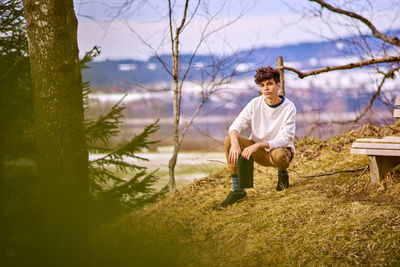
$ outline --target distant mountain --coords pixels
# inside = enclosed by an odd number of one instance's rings
[[[329,41],[317,42],[309,42],[275,47],[267,46],[258,48],[251,51],[245,50],[239,52],[235,55],[229,55],[224,58],[213,56],[198,55],[193,59],[192,64],[193,68],[188,75],[188,80],[197,80],[201,79],[203,73],[212,71],[211,65],[216,61],[223,60],[228,67],[218,71],[221,72],[228,72],[234,69],[240,74],[248,76],[248,72],[262,65],[275,65],[277,56],[283,56],[285,64],[298,68],[305,69],[321,67],[335,63],[341,62],[347,58],[360,58],[360,54],[359,49],[356,43],[361,41],[361,39],[351,38],[347,38]],[[136,85],[154,85],[156,82],[159,86],[168,88],[171,77],[165,70],[163,66],[156,57],[151,57],[148,61],[132,60],[109,60],[98,62],[93,62],[90,64],[91,68],[83,70],[83,76],[84,80],[89,80],[94,88],[98,88],[104,91],[125,91],[139,86]],[[372,50],[378,50],[384,46],[383,42],[369,36],[364,36]],[[171,60],[171,55],[161,55],[160,57],[170,68]],[[182,64],[188,64],[191,58],[190,55],[183,54],[180,59]],[[388,35],[400,35],[400,30],[387,32]]]

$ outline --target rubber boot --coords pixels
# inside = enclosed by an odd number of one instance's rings
[[[285,189],[289,188],[289,177],[288,172],[285,168],[285,170],[278,170],[278,182],[276,187],[276,191],[283,191],[281,190]]]

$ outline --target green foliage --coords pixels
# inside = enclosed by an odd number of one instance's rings
[[[33,242],[37,224],[36,217],[38,213],[38,199],[39,193],[33,129],[34,118],[33,105],[33,90],[31,81],[27,35],[21,0],[0,0],[0,219],[0,266],[31,266],[30,258],[34,257]],[[158,178],[154,172],[147,173],[145,168],[127,162],[127,158],[133,158],[136,152],[153,142],[147,141],[149,135],[158,129],[156,122],[148,127],[140,134],[134,137],[131,141],[112,150],[106,151],[96,148],[93,144],[96,139],[105,142],[112,136],[118,134],[118,126],[123,108],[118,103],[109,113],[95,121],[86,121],[88,144],[90,152],[106,152],[107,157],[90,163],[90,182],[97,222],[103,222],[113,216],[121,215],[124,210],[136,208],[154,201],[163,195],[165,191],[157,192],[150,187]],[[82,70],[86,64],[100,53],[96,47],[82,59]],[[86,106],[90,90],[90,83],[85,81],[83,91],[84,102]],[[123,177],[123,173],[129,177]]]
[[[91,50],[86,53],[85,54],[83,58],[81,59],[80,60],[81,69],[87,69],[91,67],[87,65],[87,64],[94,60],[94,58],[95,58],[100,55],[101,52],[99,48],[100,47],[94,46]]]
[[[0,0],[0,216],[1,220],[0,224],[0,260],[5,260],[0,265],[5,266],[23,266],[21,254],[29,258],[32,250],[27,249],[33,233],[35,224],[32,220],[37,213],[37,184],[33,128],[33,99],[29,60],[28,55],[28,44],[21,0]]]
[[[96,220],[100,222],[134,209],[155,201],[167,193],[167,187],[158,192],[152,188],[153,184],[159,179],[155,171],[148,173],[147,168],[138,165],[134,162],[148,160],[135,154],[147,148],[158,141],[149,141],[150,136],[159,129],[158,120],[147,126],[141,133],[134,136],[131,140],[112,149],[101,147],[97,145],[100,142],[106,145],[111,137],[118,135],[120,133],[119,126],[123,117],[122,113],[125,107],[121,106],[122,98],[110,110],[107,114],[101,116],[95,120],[86,120],[85,124],[88,148],[89,153],[102,153],[102,156],[89,162],[90,186],[94,201]],[[89,51],[81,61],[82,69],[88,68],[87,64],[100,53],[99,48],[95,47]],[[90,82],[84,82],[84,99],[85,107],[88,107],[88,97],[90,93]]]
[[[0,54],[1,56],[14,54],[18,55],[27,55],[28,49],[26,34],[26,28],[23,15],[22,0],[0,0],[0,33],[2,34],[0,40],[0,46],[1,48]]]
[[[86,130],[87,136],[89,143],[95,143],[100,140],[104,143],[108,141],[110,137],[115,136],[119,133],[118,125],[123,117],[121,113],[125,108],[120,105],[123,99],[116,103],[106,115],[100,117],[96,120],[88,120],[85,122],[86,126]]]
[[[29,157],[33,152],[33,118],[32,89],[28,53],[28,46],[25,23],[24,22],[22,4],[20,0],[0,0],[0,121],[1,125],[0,130],[0,152],[6,159],[22,157]]]
[[[121,203],[123,209],[125,208],[132,209],[140,207],[147,203],[155,201],[165,193],[165,189],[160,192],[155,191],[152,186],[158,179],[154,172],[147,173],[147,168],[128,161],[139,160],[148,160],[134,155],[155,141],[147,141],[150,135],[158,129],[157,121],[147,126],[146,126],[143,132],[135,136],[128,142],[110,151],[102,157],[90,161],[90,183],[92,191],[96,201],[117,201]],[[92,149],[89,145],[89,151],[98,151],[97,146]],[[125,175],[129,175],[128,178],[121,178]],[[103,135],[107,135],[106,130]]]

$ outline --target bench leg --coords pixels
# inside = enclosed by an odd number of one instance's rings
[[[400,157],[384,156],[368,156],[368,162],[370,170],[371,179],[371,183],[376,185],[380,185],[381,182],[385,177],[388,171],[400,163]]]

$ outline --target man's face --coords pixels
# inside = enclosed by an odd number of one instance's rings
[[[271,78],[261,82],[258,84],[261,90],[261,92],[265,97],[266,99],[271,100],[276,100],[278,97],[279,99],[278,92],[280,87],[280,83],[276,83],[273,78]]]

